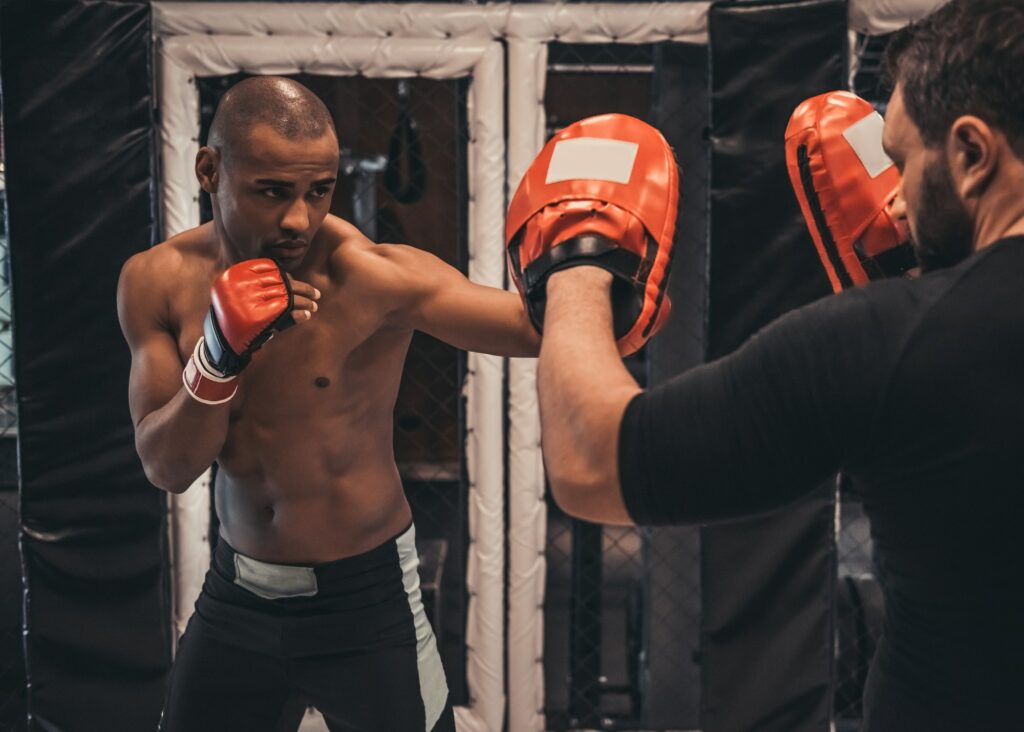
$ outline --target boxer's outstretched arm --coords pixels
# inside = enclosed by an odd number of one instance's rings
[[[393,317],[405,326],[425,332],[460,349],[504,356],[537,356],[541,338],[528,319],[520,297],[514,293],[473,283],[457,270],[428,252],[404,245],[381,245],[377,248],[384,256],[387,266],[382,268],[382,278],[395,295],[396,309]]]
[[[124,265],[118,287],[118,316],[132,355],[129,389],[129,405],[135,429],[136,447],[148,479],[159,488],[172,493],[182,493],[213,463],[225,442],[228,426],[229,404],[210,405],[201,403],[190,397],[182,383],[182,364],[174,337],[167,324],[163,288],[159,287],[160,275],[144,256],[136,255]]]
[[[632,524],[622,498],[618,470],[618,444],[620,423],[627,404],[641,390],[623,365],[614,340],[610,299],[611,274],[599,268],[582,266],[554,273],[548,282],[544,333],[539,361],[538,384],[542,427],[542,445],[546,469],[555,501],[568,513],[589,521],[617,524]]]

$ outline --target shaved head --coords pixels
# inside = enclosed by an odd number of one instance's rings
[[[208,143],[197,151],[195,170],[201,189],[210,195],[214,227],[226,258],[231,261],[260,257],[274,257],[286,272],[299,267],[330,210],[338,173],[339,147],[332,119],[324,103],[306,87],[290,79],[269,76],[248,78],[229,89],[220,101],[209,131]]]
[[[260,76],[245,79],[229,89],[220,101],[209,131],[208,145],[218,151],[223,159],[228,159],[246,148],[253,130],[259,126],[266,126],[287,140],[319,139],[328,132],[336,137],[333,121],[326,106],[314,93],[300,83],[283,77]]]

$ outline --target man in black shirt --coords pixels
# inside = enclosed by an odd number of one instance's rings
[[[564,510],[587,520],[619,524],[698,523],[776,508],[796,499],[841,468],[864,496],[886,601],[885,630],[872,666],[865,698],[865,730],[986,730],[1024,728],[1024,623],[1020,601],[1024,572],[1018,526],[1024,517],[1024,83],[1024,4],[1010,0],[955,0],[892,39],[887,58],[895,86],[885,122],[884,146],[903,174],[901,203],[924,274],[920,279],[883,281],[816,302],[777,320],[732,354],[644,393],[622,366],[612,336],[608,273],[587,265],[557,272],[549,278],[539,384],[545,460],[554,497]]]

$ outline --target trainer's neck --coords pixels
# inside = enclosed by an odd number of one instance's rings
[[[1024,165],[993,185],[980,203],[975,222],[975,234],[976,250],[981,250],[1000,240],[1011,236],[1024,235]]]

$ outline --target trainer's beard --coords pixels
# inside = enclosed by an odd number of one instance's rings
[[[973,251],[973,220],[956,194],[954,185],[948,166],[944,160],[937,160],[926,167],[922,178],[921,201],[916,220],[915,234],[912,241],[922,273],[953,266],[967,258]]]

